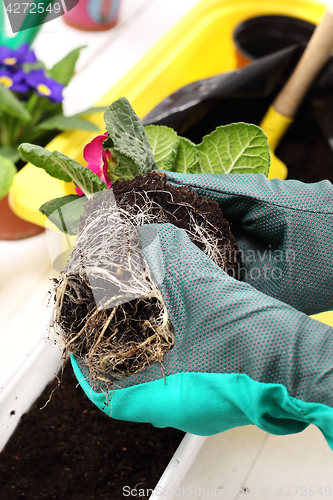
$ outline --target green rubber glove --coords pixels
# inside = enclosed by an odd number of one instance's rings
[[[329,181],[307,184],[292,180],[284,181],[279,179],[269,180],[261,174],[245,175],[218,175],[204,174],[198,175],[167,173],[169,181],[175,186],[188,185],[202,196],[218,201],[227,220],[232,221],[232,230],[242,254],[242,279],[266,294],[283,301],[308,314],[314,314],[333,309],[333,186]]]
[[[176,345],[164,356],[163,369],[159,363],[153,363],[140,372],[115,383],[114,389],[107,394],[104,385],[94,386],[89,375],[78,359],[71,355],[72,363],[76,376],[87,396],[105,413],[116,419],[140,422],[149,422],[158,427],[169,426],[200,435],[210,435],[238,426],[253,424],[272,434],[287,434],[301,431],[310,423],[314,423],[321,431],[333,450],[333,329],[311,318],[288,305],[262,293],[246,283],[238,281],[226,274],[193,244],[185,232],[169,224],[142,226],[140,231],[145,255],[154,275],[164,275],[161,290],[175,331]],[[158,237],[159,245],[145,245]]]

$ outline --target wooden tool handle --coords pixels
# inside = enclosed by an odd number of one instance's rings
[[[276,98],[273,104],[276,111],[285,116],[292,118],[295,116],[298,108],[312,83],[329,58],[333,47],[333,4],[328,6],[322,20],[315,30],[300,60],[291,76],[281,91]]]

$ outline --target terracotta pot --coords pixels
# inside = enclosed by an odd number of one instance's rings
[[[11,209],[8,203],[8,196],[7,196],[0,200],[0,240],[17,240],[26,238],[37,235],[44,231],[44,228],[31,223],[24,220],[15,215]]]

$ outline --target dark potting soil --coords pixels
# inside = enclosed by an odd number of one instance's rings
[[[124,486],[145,490],[154,488],[184,435],[181,431],[169,428],[158,429],[149,424],[139,424],[119,421],[109,418],[95,406],[91,402],[80,388],[69,364],[67,364],[61,384],[54,393],[51,400],[44,409],[40,410],[47,400],[56,382],[49,384],[30,412],[22,416],[20,423],[14,434],[0,455],[0,500],[14,500],[24,498],[31,500],[86,500],[90,499],[107,500],[124,499],[123,490]],[[147,499],[151,495],[149,494],[136,498]]]
[[[135,208],[139,209],[145,206],[147,198],[154,203],[149,211],[156,216],[161,208],[166,221],[182,229],[189,231],[190,239],[193,231],[193,220],[207,228],[214,228],[214,235],[220,249],[226,256],[226,261],[223,267],[229,275],[239,278],[240,254],[228,221],[224,219],[222,211],[216,202],[203,198],[187,187],[175,188],[167,183],[167,175],[153,172],[143,176],[136,176],[134,180],[118,181],[112,185],[114,195],[118,206],[133,213]],[[204,244],[197,240],[192,240],[200,249],[204,251]]]

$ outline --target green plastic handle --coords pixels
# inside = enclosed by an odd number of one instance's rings
[[[45,19],[49,12],[45,10],[47,6],[53,4],[54,0],[42,0],[37,2],[40,6],[41,4],[45,7],[44,12],[40,12],[32,13],[29,11],[24,20],[21,26],[20,30],[16,35],[12,36],[8,36],[4,34],[4,5],[2,2],[2,8],[0,5],[0,44],[8,47],[12,49],[16,49],[20,46],[25,43],[32,44],[43,24],[43,20]],[[36,21],[38,21],[40,25],[35,26]]]
[[[0,45],[4,45],[2,42],[4,35],[4,6],[3,2],[1,6],[0,4]]]

